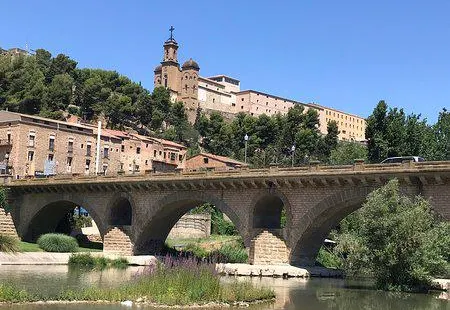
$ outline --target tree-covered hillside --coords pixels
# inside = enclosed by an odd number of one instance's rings
[[[0,54],[0,109],[4,109],[63,120],[68,114],[75,114],[88,121],[105,120],[109,128],[133,130],[143,134],[150,134],[186,144],[192,153],[205,151],[245,161],[245,145],[244,136],[248,134],[247,149],[247,160],[253,168],[274,164],[287,166],[303,164],[313,160],[335,164],[350,164],[356,158],[368,159],[372,162],[379,162],[389,156],[415,155],[422,156],[429,160],[450,160],[450,113],[443,109],[436,124],[430,125],[417,114],[406,115],[402,109],[389,109],[385,101],[380,101],[368,119],[366,135],[368,146],[353,142],[338,143],[338,125],[334,122],[328,123],[328,135],[322,135],[318,129],[319,120],[317,111],[311,109],[305,112],[302,106],[298,105],[290,109],[286,115],[279,115],[254,117],[243,113],[237,114],[233,121],[226,121],[218,112],[207,115],[199,113],[195,125],[188,124],[184,107],[181,102],[171,103],[168,90],[159,87],[150,92],[138,84],[114,71],[77,68],[77,62],[62,53],[54,57],[47,50],[39,49],[32,56]]]

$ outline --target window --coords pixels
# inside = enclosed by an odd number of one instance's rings
[[[107,170],[108,166],[107,164],[103,164],[102,169],[104,174],[106,175]]]
[[[121,152],[124,152],[125,148],[125,146],[123,145],[121,145]]]
[[[241,101],[244,101],[244,98],[241,98]]]
[[[235,106],[237,105],[234,103],[232,103],[233,108]]]
[[[158,156],[157,155],[157,151],[155,149],[154,151],[154,157]]]
[[[28,151],[28,154],[27,159],[29,162],[33,161],[34,157],[34,151]]]
[[[241,106],[241,109],[245,108],[243,107],[245,106]]]
[[[138,147],[136,149],[136,154],[140,154],[141,153],[141,149],[142,148]]]
[[[53,161],[54,157],[54,155],[52,154],[48,154],[48,161]]]
[[[71,153],[73,152],[73,141],[69,140],[68,143],[68,152]]]
[[[162,155],[162,151],[159,151],[159,155],[161,156]]]
[[[215,98],[213,98],[212,102],[215,103]]]
[[[103,158],[109,158],[109,147],[104,147],[103,154]]]
[[[146,148],[148,148],[148,143],[146,143]]]
[[[147,167],[148,163],[148,160],[145,160],[145,164]]]
[[[66,166],[66,171],[70,173],[72,168],[72,157],[67,157]]]
[[[81,144],[81,149],[85,148],[84,147],[84,144]]]
[[[8,133],[7,136],[8,143],[12,142],[11,141],[11,133]]]
[[[86,147],[86,156],[91,156],[92,145],[91,144],[87,144]]]
[[[85,171],[89,171],[90,167],[91,160],[87,159],[86,158],[85,165]]]
[[[181,162],[183,157],[180,153],[179,158],[180,163]]]
[[[175,161],[176,157],[176,153],[171,152],[170,155],[170,159],[173,161]]]
[[[163,154],[164,160],[166,157],[166,152],[164,152]]]
[[[204,157],[203,160],[204,164],[208,164],[209,162],[209,158]]]
[[[28,146],[30,147],[34,147],[35,145],[35,135],[34,133],[30,133],[29,135],[29,139]]]

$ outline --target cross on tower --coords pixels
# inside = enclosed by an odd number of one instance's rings
[[[175,29],[172,25],[169,30],[171,34],[170,36],[170,40],[173,40],[173,32]]]

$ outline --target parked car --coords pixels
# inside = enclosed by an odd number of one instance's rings
[[[426,161],[425,160],[424,158],[417,156],[402,156],[400,157],[390,157],[386,159],[381,162],[382,164],[397,163],[401,163],[405,161],[422,162]]]

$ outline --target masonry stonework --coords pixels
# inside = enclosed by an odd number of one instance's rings
[[[287,247],[285,242],[280,235],[280,231],[268,230],[264,230],[251,240],[251,244],[249,254],[249,263],[257,265],[280,264],[289,264],[289,250]]]
[[[113,227],[106,233],[104,237],[103,248],[103,252],[112,254],[116,254],[120,255],[129,256],[133,255],[133,243],[129,235],[130,234],[129,227]]]
[[[17,233],[12,217],[10,213],[6,213],[4,209],[0,207],[0,235],[6,235],[16,237],[18,237]]]
[[[186,214],[181,217],[173,227],[169,233],[168,238],[208,238],[211,233],[211,214]]]
[[[450,164],[446,162],[427,162],[404,165],[359,165],[351,166],[251,169],[224,171],[188,172],[156,175],[101,176],[66,178],[59,177],[37,180],[17,180],[6,184],[10,187],[9,203],[13,220],[19,236],[25,240],[31,240],[51,230],[62,216],[75,206],[81,206],[87,210],[98,226],[101,236],[106,236],[106,252],[120,244],[126,253],[143,254],[156,253],[159,247],[163,245],[172,228],[180,218],[190,210],[206,202],[211,203],[227,215],[235,225],[251,255],[251,262],[287,262],[296,265],[312,265],[325,237],[344,217],[361,207],[368,194],[392,178],[398,178],[403,193],[413,196],[419,194],[430,200],[434,210],[450,221]],[[126,229],[114,223],[117,213],[126,215],[128,223]],[[281,205],[286,211],[286,226],[281,230],[280,215],[274,214],[273,209],[281,211]]]

